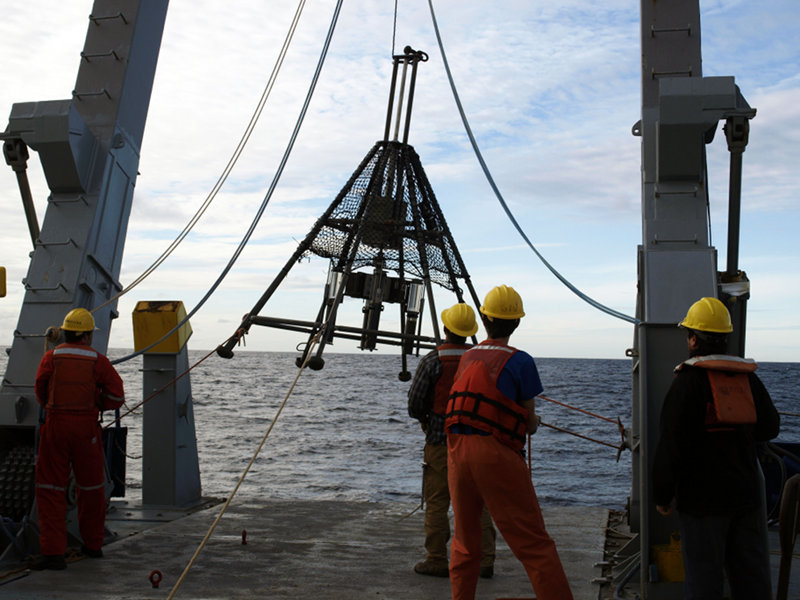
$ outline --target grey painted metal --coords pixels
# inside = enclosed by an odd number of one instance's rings
[[[143,354],[143,394],[144,400],[160,389],[165,388],[143,405],[142,478],[142,500],[145,505],[184,507],[201,502],[201,487],[192,396],[188,377],[182,377],[170,385],[175,378],[188,370],[188,347],[186,343],[177,354],[147,353]]]
[[[34,374],[43,351],[45,328],[60,324],[67,311],[79,305],[93,310],[114,296],[122,288],[118,280],[148,107],[167,8],[168,0],[95,0],[71,100],[14,103],[3,139],[8,143],[22,143],[38,152],[50,191],[48,205],[24,283],[26,291],[0,392],[0,428],[5,429],[4,443],[32,443],[38,410],[33,391]],[[94,314],[99,331],[94,334],[94,348],[106,352],[111,324],[117,314],[115,301]]]
[[[639,534],[640,560],[640,584],[644,599],[682,598],[682,584],[651,582],[650,551],[653,545],[667,542],[671,531],[677,530],[677,519],[659,516],[650,498],[650,469],[657,439],[662,400],[673,376],[672,368],[686,357],[685,334],[676,327],[694,301],[703,296],[723,297],[717,265],[717,252],[709,241],[708,202],[705,144],[711,141],[719,121],[734,117],[748,119],[756,114],[743,99],[732,77],[702,77],[700,47],[700,16],[698,0],[677,0],[667,3],[641,0],[642,79],[642,115],[632,132],[642,137],[642,243],[638,250],[637,324],[632,353],[633,362],[632,483],[630,505],[631,528]],[[742,314],[735,326],[743,332],[745,292],[735,311]]]

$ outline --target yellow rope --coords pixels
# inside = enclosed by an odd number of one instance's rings
[[[319,333],[312,341],[299,370],[276,414],[270,425],[261,440],[256,450],[238,481],[236,485],[224,504],[219,514],[211,526],[192,557],[167,598],[167,600],[172,600],[175,594],[190,570],[224,514],[255,461],[272,430],[288,400],[299,378],[306,366],[311,356],[313,348],[317,342],[319,337]]]

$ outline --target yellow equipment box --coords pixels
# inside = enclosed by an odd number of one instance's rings
[[[182,301],[139,301],[133,312],[134,347],[137,352],[149,346],[158,340],[175,327],[187,316]],[[187,342],[192,333],[191,324],[187,321],[175,332],[166,339],[145,352],[147,353],[178,353]]]

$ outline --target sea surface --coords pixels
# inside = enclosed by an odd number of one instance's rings
[[[322,371],[303,370],[290,395],[289,390],[298,374],[294,353],[238,351],[229,361],[212,354],[190,372],[202,488],[204,496],[225,497],[232,491],[287,396],[288,400],[237,495],[262,498],[408,502],[410,512],[420,501],[424,435],[418,423],[407,415],[407,393],[410,382],[399,382],[400,360],[397,355],[369,354],[328,354]],[[626,449],[617,462],[617,449],[542,426],[532,439],[531,459],[535,488],[542,504],[599,506],[620,510],[625,507],[630,488],[631,454]],[[626,428],[631,424],[631,362],[627,360],[536,358],[546,397],[616,421],[618,417]],[[777,440],[800,442],[799,402],[800,363],[760,363],[758,372],[782,415],[782,432]],[[546,423],[616,446],[621,442],[617,424],[545,401],[538,401],[537,409]],[[132,495],[141,488],[141,407],[122,420],[128,431],[126,484]],[[116,365],[125,383],[128,406],[142,402],[141,356]],[[190,367],[209,354],[204,351],[189,351]],[[110,350],[110,359],[127,356],[126,350]],[[408,367],[413,372],[420,358],[410,356]],[[6,357],[2,352],[0,368],[4,373]]]

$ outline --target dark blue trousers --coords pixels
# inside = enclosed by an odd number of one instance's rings
[[[683,557],[685,570],[685,600],[723,600],[724,574],[727,574],[732,600],[772,600],[769,555],[766,545],[766,524],[760,508],[731,515],[695,516],[684,513],[679,513]]]

